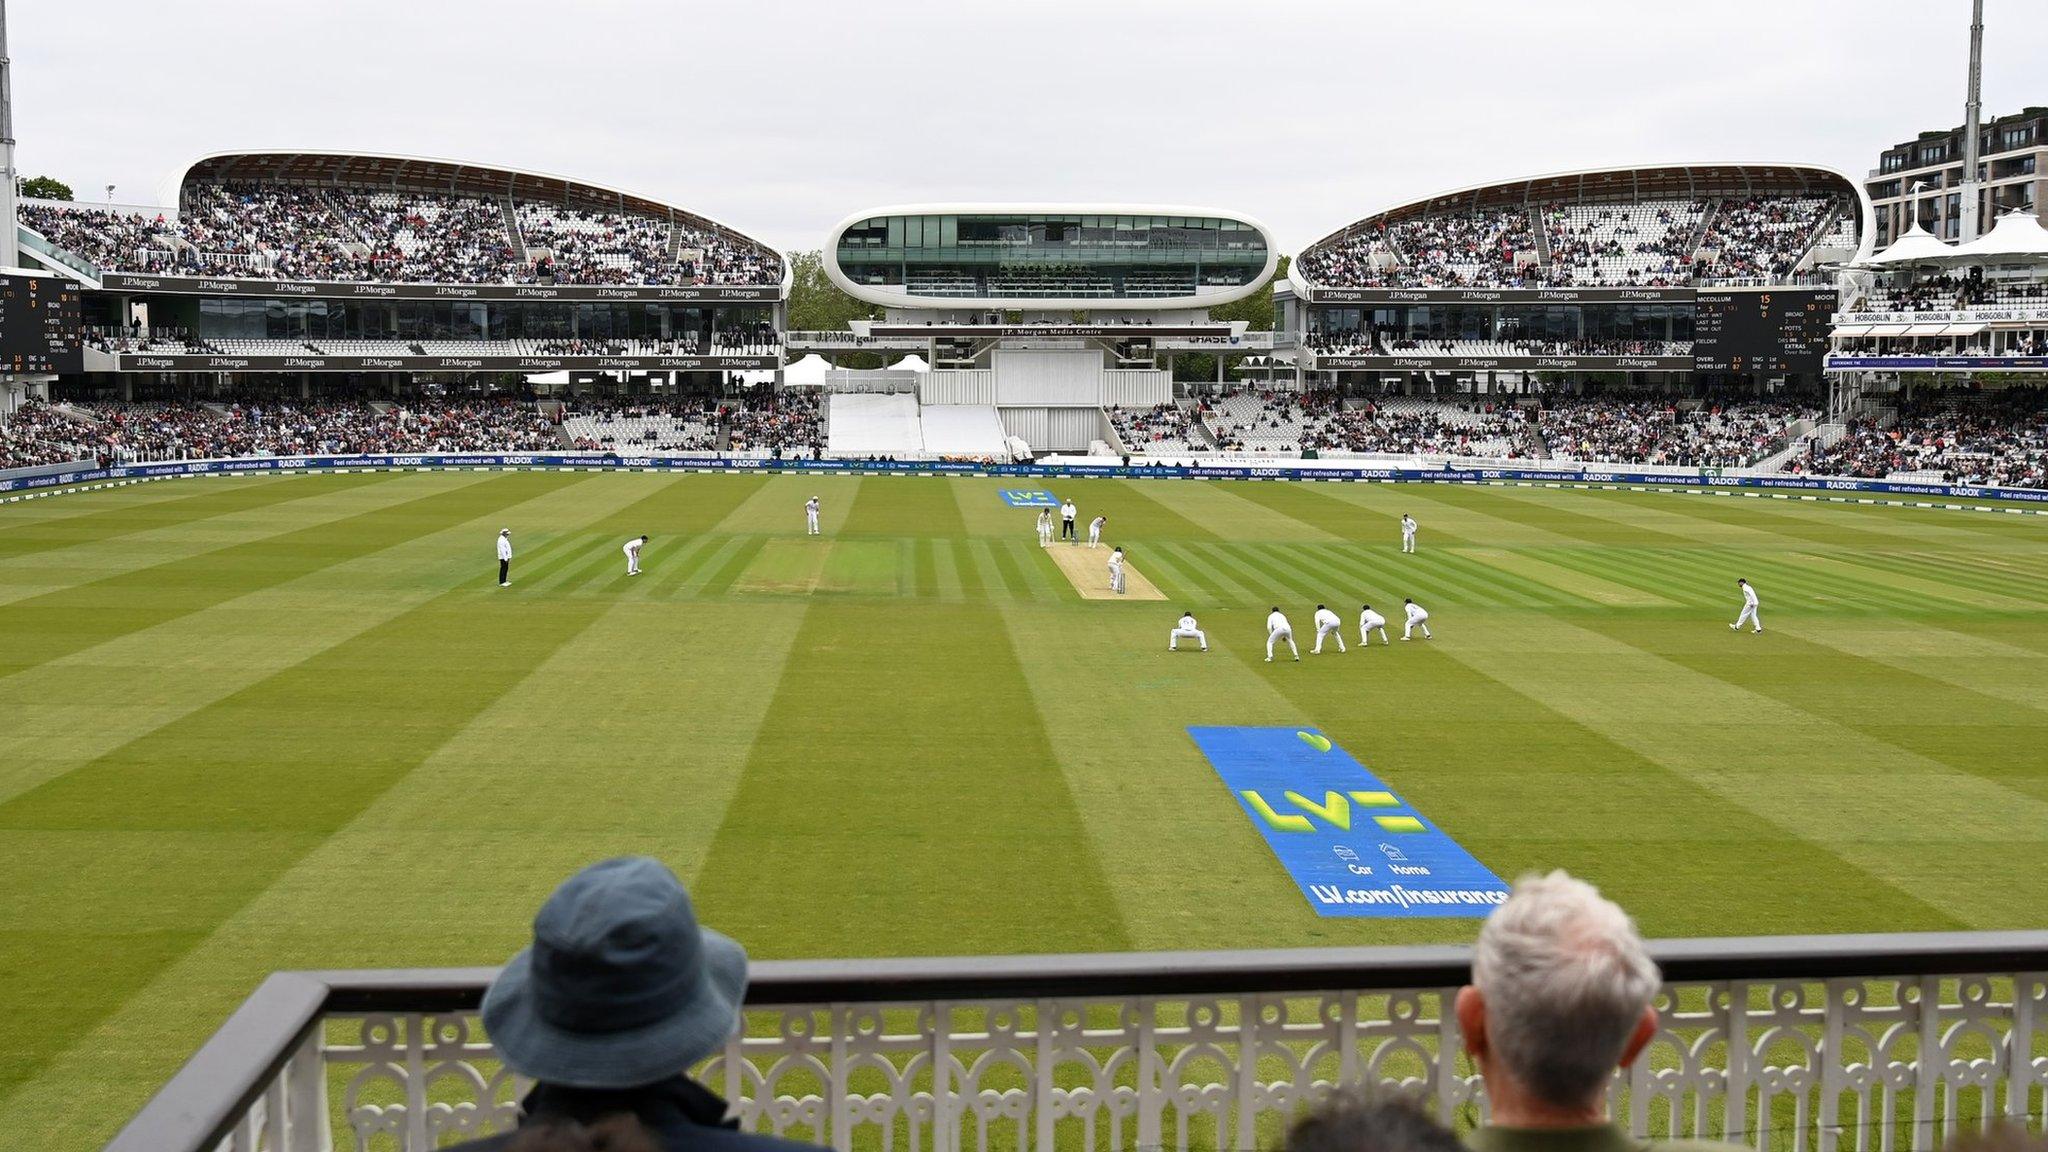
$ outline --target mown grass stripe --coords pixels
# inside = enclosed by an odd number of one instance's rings
[[[1193,589],[1198,589],[1203,598],[1220,605],[1243,603],[1252,597],[1249,591],[1223,575],[1195,553],[1191,545],[1153,541],[1147,545],[1148,551],[1161,554],[1182,571]]]
[[[1671,576],[1661,566],[1668,553],[1663,551],[1636,549],[1579,550],[1575,549],[1546,549],[1532,552],[1548,563],[1569,571],[1658,597],[1676,606],[1699,608],[1714,602],[1689,585],[1675,586]]]
[[[1206,554],[1226,573],[1233,565],[1240,574],[1248,576],[1269,600],[1283,589],[1297,598],[1315,599],[1319,594],[1316,580],[1310,575],[1279,565],[1273,558],[1277,550],[1276,546],[1265,544],[1221,544],[1205,545]],[[1284,608],[1288,596],[1278,596]]]
[[[653,572],[654,581],[638,590],[645,598],[665,598],[673,595],[686,579],[698,572],[709,559],[725,544],[731,542],[729,537],[698,534],[687,541],[674,556],[665,558],[659,569]]]
[[[1328,561],[1353,582],[1346,595],[1354,593],[1368,600],[1388,596],[1368,595],[1375,586],[1391,595],[1433,600],[1439,590],[1450,603],[1481,607],[1498,607],[1507,602],[1481,578],[1449,562],[1447,553],[1435,550],[1426,561],[1418,555],[1389,554],[1384,546],[1352,545],[1338,546]]]
[[[697,554],[684,569],[677,572],[665,592],[670,598],[689,599],[701,596],[706,585],[731,563],[738,562],[743,570],[750,557],[740,557],[741,553],[753,536],[723,536],[711,538],[713,545]]]
[[[743,940],[755,956],[852,955],[880,948],[897,955],[1005,952],[1015,947],[1010,924],[1033,923],[1034,945],[1058,952],[1128,948],[1129,939],[996,606],[979,600],[949,604],[849,601],[807,611],[740,783],[692,891],[705,920]],[[791,914],[796,906],[830,910],[829,916]]]
[[[988,599],[988,589],[978,565],[970,541],[959,537],[954,537],[946,541],[946,548],[950,552],[953,564],[959,578],[963,597],[972,600]]]
[[[762,534],[740,538],[737,548],[696,589],[698,595],[706,597],[722,596],[729,593],[735,583],[764,548],[771,538]]]
[[[1448,602],[1474,607],[1489,608],[1511,607],[1519,601],[1506,594],[1490,578],[1489,572],[1459,561],[1453,553],[1437,548],[1426,555],[1415,554],[1402,557],[1402,577],[1408,582],[1439,586]],[[1535,603],[1547,603],[1547,599],[1538,598]]]
[[[918,595],[917,582],[917,568],[918,540],[905,536],[897,541],[896,593],[899,598],[911,598]]]
[[[340,483],[320,483],[309,477],[275,478],[268,481],[242,477],[220,486],[178,493],[170,499],[117,504],[76,515],[12,521],[0,516],[0,562],[86,544],[96,544],[153,531],[190,526],[214,518],[282,506],[312,497],[369,487],[392,480],[396,474],[381,474],[330,478]]]
[[[935,577],[936,594],[942,601],[960,601],[963,597],[963,582],[957,563],[957,557],[949,540],[926,540]]]
[[[1788,607],[1802,599],[1809,574],[1777,565],[1770,553],[1733,553],[1669,550],[1658,553],[1655,569],[1665,579],[1691,590],[1701,605],[1722,606],[1741,600],[1735,582],[1738,577],[1750,578],[1762,594],[1770,596],[1781,606]],[[1821,610],[1856,610],[1856,603],[1839,599],[1824,609],[1809,595],[1804,595],[1805,607]]]
[[[149,508],[169,505],[219,492],[223,487],[212,482],[226,478],[215,476],[204,482],[188,477],[144,482],[137,481],[98,490],[62,489],[32,499],[19,492],[0,496],[0,537],[19,531],[32,532],[112,512],[124,517],[139,515]],[[238,477],[233,483],[256,477]]]
[[[1183,566],[1184,562],[1173,557],[1167,549],[1157,544],[1147,545],[1146,555],[1142,563],[1134,562],[1141,571],[1145,572],[1164,593],[1174,600],[1189,604],[1200,602],[1222,602],[1220,596],[1204,589],[1210,586],[1196,578],[1190,569]]]
[[[1267,557],[1276,568],[1288,572],[1316,590],[1313,598],[1320,602],[1334,603],[1340,608],[1359,592],[1359,575],[1322,550],[1337,545],[1319,545],[1314,547],[1302,546],[1274,550]]]
[[[285,532],[0,605],[0,629],[10,640],[0,651],[0,676],[13,674],[105,642],[319,570],[441,530],[451,522],[469,520],[524,501],[563,481],[543,474],[510,474],[454,489],[442,489],[337,520]],[[488,561],[489,540],[478,541],[480,571]]]
[[[1044,550],[1033,541],[1003,539],[998,545],[1003,554],[1007,554],[1014,573],[1029,590],[1032,600],[1043,603],[1058,603],[1062,597],[1065,581],[1055,582],[1050,568],[1042,554]]]
[[[572,594],[584,587],[603,580],[606,575],[623,572],[624,556],[620,548],[623,540],[613,541],[611,533],[592,532],[584,534],[589,539],[579,549],[572,562],[561,569],[554,578],[540,585],[548,590]]]
[[[1826,643],[1823,632],[1810,639],[1780,631],[1765,636],[1775,657],[1767,666],[1739,648],[1655,645],[1640,628],[1628,628],[1613,620],[1591,619],[1582,626],[1649,656],[1667,661],[1741,691],[1767,698],[1820,724],[1835,725],[1893,749],[2038,800],[2048,800],[2048,781],[2041,776],[2037,751],[2048,734],[2048,708],[2017,709],[2009,702],[1936,677],[1877,662]],[[2005,808],[1984,813],[1986,840],[1997,840],[1997,822],[2012,818]],[[1971,732],[1972,738],[1958,743],[1959,731]]]
[[[90,891],[110,900],[104,931],[57,934],[0,926],[0,972],[67,973],[0,1017],[0,1051],[14,1054],[0,1068],[0,1094],[30,1078],[374,801],[485,708],[596,619],[602,605],[501,598],[464,589],[437,598],[0,805],[0,831],[40,833],[36,867],[8,877],[16,899],[34,905],[36,892]],[[158,929],[130,955],[118,901],[143,902]],[[248,740],[255,719],[282,738]]]
[[[1685,500],[1670,502],[1671,510],[1699,521],[1765,532],[1809,546],[1826,545],[1856,548],[1880,548],[1897,545],[1898,536],[1833,522],[1830,518],[1830,506],[1792,507],[1781,501],[1762,498],[1751,500]],[[1588,495],[1610,502],[1619,493],[1595,492]]]
[[[2014,528],[2024,533],[2030,526],[2024,522],[2009,523],[2003,518],[1989,518],[1976,514],[1871,507],[1852,504],[1812,503],[1771,500],[1754,502],[1773,527],[1808,541],[1828,543],[1870,551],[1882,551],[1914,543],[1944,542],[1967,548],[1991,543],[1977,529],[1989,528],[1992,534],[2012,541]]]
[[[1776,591],[1781,600],[1804,597],[1817,604],[1838,604],[1852,610],[1903,612],[1924,609],[1929,601],[1886,582],[1847,575],[1831,568],[1825,571],[1815,562],[1795,563],[1792,555],[1752,557],[1742,560],[1741,571],[1731,572],[1724,568],[1723,582],[1733,596],[1738,595],[1734,581],[1738,576],[1749,579],[1763,595],[1767,586]]]
[[[1324,492],[1321,485],[1261,483],[1239,483],[1231,490],[1244,499],[1347,541],[1356,541],[1387,533],[1398,534],[1398,517],[1360,503],[1339,499]]]
[[[1703,556],[1698,550],[1650,550],[1628,549],[1593,558],[1607,560],[1618,573],[1631,574],[1644,586],[1681,603],[1698,607],[1719,607],[1728,601],[1721,588],[1733,588],[1728,556],[1743,554],[1715,553]],[[1586,571],[1600,572],[1596,564],[1584,567]]]
[[[585,562],[598,540],[597,534],[588,530],[549,535],[534,543],[523,536],[515,538],[516,553],[509,574],[515,586],[547,587],[551,577],[565,568]],[[496,576],[494,567],[488,575]]]
[[[1454,550],[1435,549],[1420,561],[1421,565],[1438,569],[1444,579],[1458,581],[1489,607],[1510,607],[1534,605],[1546,608],[1573,608],[1587,606],[1587,602],[1547,585],[1484,564]]]
[[[1918,566],[1899,563],[1895,556],[1868,556],[1838,550],[1814,556],[1813,561],[1823,569],[1860,574],[1911,595],[1931,601],[1944,600],[1977,610],[2000,612],[2031,612],[2043,606],[2040,600],[2024,596],[2019,589],[1992,589],[1980,586],[1976,581],[1957,579],[1951,574],[1918,570]]]
[[[993,541],[977,538],[974,543],[981,560],[991,568],[994,581],[1001,586],[1008,601],[1036,599],[1023,574],[1013,552],[1013,543],[1004,539]]]
[[[1583,668],[1589,656],[1569,645],[1546,646],[1538,656],[1519,644],[1470,652],[1447,636],[1432,644],[1400,644],[1331,662],[1357,675],[1301,674],[1280,666],[1265,679],[1308,720],[1363,761],[1402,796],[1502,877],[1559,867],[1597,878],[1603,890],[1633,910],[1646,933],[1684,935],[1692,921],[1701,885],[1738,884],[1748,932],[1822,931],[1871,913],[1903,930],[1961,927],[1958,920],[1785,827],[1733,804],[1708,782],[1632,749],[1615,734],[1524,689],[1525,678],[1583,697],[1584,690],[1556,672],[1559,662]],[[1672,876],[1628,867],[1624,861],[1665,852],[1683,854],[1685,896],[1672,900]],[[1871,903],[1861,908],[1817,907],[1810,898],[1816,884],[1864,895]],[[1220,642],[1257,668],[1263,659],[1263,636],[1225,632]],[[1542,733],[1540,741],[1503,744],[1503,733]],[[1702,831],[1700,812],[1716,813],[1712,833]],[[1486,722],[1474,723],[1470,702],[1479,702]],[[1546,831],[1565,824],[1576,830],[1566,838]]]
[[[1464,570],[1493,587],[1515,591],[1523,599],[1562,609],[1603,609],[1608,607],[1588,595],[1546,580],[1540,576],[1493,565],[1483,553],[1456,551],[1446,553],[1449,559]]]
[[[1693,541],[1639,524],[1625,524],[1565,507],[1566,499],[1554,493],[1531,494],[1507,488],[1485,489],[1426,484],[1414,486],[1417,494],[1434,503],[1516,522],[1518,518],[1500,505],[1502,497],[1526,508],[1526,522],[1549,532],[1599,546],[1612,546],[1626,542],[1688,547]]]
[[[1905,562],[1904,567],[1918,571],[1922,578],[1945,581],[1984,592],[2048,604],[2048,576],[2037,576],[2008,568],[1986,559],[1912,552],[1873,557],[1844,553],[1839,558],[1846,562],[1868,567]]]

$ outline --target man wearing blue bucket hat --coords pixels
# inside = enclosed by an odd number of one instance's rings
[[[685,1070],[721,1049],[736,1029],[747,979],[747,957],[738,942],[698,924],[689,897],[673,873],[653,858],[622,857],[591,865],[568,879],[545,902],[533,923],[533,942],[508,962],[485,995],[481,1013],[489,1036],[509,1067],[537,1082],[522,1102],[521,1127],[566,1123],[589,1124],[614,1115],[631,1115],[652,1132],[665,1152],[816,1152],[803,1144],[738,1130],[725,1101],[688,1077]],[[508,1133],[458,1146],[468,1152],[503,1148],[516,1134]]]

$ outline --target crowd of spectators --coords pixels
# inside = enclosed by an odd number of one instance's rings
[[[564,406],[562,426],[574,448],[583,451],[670,452],[720,452],[726,448],[722,405],[709,395],[671,399],[578,397]]]
[[[1403,262],[1394,282],[1423,287],[1522,286],[1538,282],[1536,242],[1528,213],[1518,208],[1457,215],[1420,218],[1399,223],[1390,228],[1391,244]]]
[[[714,284],[772,284],[780,282],[783,272],[780,260],[767,250],[711,231],[677,224],[678,246],[684,254],[683,271],[686,281]]]
[[[510,451],[537,451],[563,446],[556,424],[532,403],[510,399],[372,401],[329,398],[317,400],[255,396],[221,401],[80,402],[58,409],[32,402],[0,423],[0,456],[10,468],[87,458],[112,463],[250,456],[314,454]]]
[[[41,235],[53,245],[82,258],[96,268],[122,267],[139,273],[156,274],[173,271],[179,241],[177,227],[163,216],[109,209],[57,207],[35,204],[21,204],[18,209],[20,223]]]
[[[1181,452],[1206,450],[1207,446],[1195,430],[1196,421],[1189,411],[1169,402],[1149,408],[1133,409],[1116,406],[1107,409],[1113,428],[1128,450],[1138,453]]]
[[[779,344],[779,337],[770,321],[762,320],[750,325],[737,324],[719,329],[712,334],[712,351],[719,353],[742,353],[771,354]]]
[[[518,206],[517,219],[535,278],[575,284],[675,284],[689,281],[671,251],[672,232],[668,222],[649,217],[617,213],[598,213],[528,202]]]
[[[482,199],[456,196],[337,193],[329,194],[347,220],[354,222],[371,253],[371,279],[395,282],[460,283],[499,283],[530,278],[510,238],[501,205]]]
[[[0,469],[90,460],[118,463],[263,455],[515,451],[721,451],[807,457],[823,450],[820,397],[814,390],[795,389],[743,399],[574,400],[556,417],[527,399],[430,398],[378,401],[350,395],[309,400],[250,392],[207,401],[76,402],[55,406],[31,400],[0,422]],[[1549,396],[1528,407],[1487,401],[1391,398],[1347,402],[1337,393],[1246,389],[1194,404],[1109,412],[1118,434],[1133,453],[1207,451],[1198,421],[1223,451],[1293,455],[1304,451],[1513,458],[1536,455],[1585,463],[1747,468],[1787,446],[1796,423],[1819,418],[1812,407],[1776,401],[1726,401],[1692,405],[1650,395]],[[1909,406],[1895,422],[1856,421],[1833,443],[1811,442],[1785,466],[1788,472],[1867,478],[1909,474],[1963,484],[2048,488],[2048,388],[2011,388],[1990,392],[1943,392]]]
[[[776,456],[818,456],[823,448],[820,393],[814,389],[789,389],[778,393],[765,393],[758,399],[733,404],[726,415],[731,449],[736,452],[766,452]]]
[[[1987,305],[2048,303],[2048,279],[1986,280],[1980,268],[1972,268],[1962,274],[1946,274],[1916,278],[1907,284],[1879,286],[1863,296],[1851,300],[1848,311],[1952,311]]]
[[[1948,483],[2039,488],[2048,487],[2048,388],[2016,387],[1990,392],[1941,392],[1904,406],[1896,421],[1884,424],[1868,420],[1851,421],[1842,437],[1827,445],[1809,441],[1808,450],[1790,468],[1805,473],[1879,479],[1898,473],[1936,473]]]
[[[1266,388],[1242,390],[1198,402],[1197,412],[1222,450],[1232,452],[1268,452],[1291,454],[1302,451],[1305,421],[1310,413],[1339,403],[1332,394],[1304,393]]]
[[[193,184],[184,189],[179,229],[187,246],[179,251],[180,270],[186,274],[321,280],[379,280],[359,231],[317,190],[288,185]]]
[[[1410,351],[1459,355],[1592,357],[1601,356],[1679,356],[1691,354],[1691,341],[1612,339],[1547,340],[1512,338],[1489,341],[1475,341],[1436,338],[1382,337],[1384,347],[1393,352]]]
[[[1547,399],[1537,415],[1537,430],[1552,457],[1586,463],[1666,465],[1693,467],[1744,467],[1785,446],[1789,428],[1798,420],[1817,418],[1817,411],[1793,404],[1773,402],[1740,402],[1683,407],[1663,398],[1559,397]]]
[[[111,354],[156,352],[163,353],[179,353],[206,348],[205,342],[194,336],[187,329],[159,328],[144,329],[137,325],[127,329],[88,327],[83,334],[84,345]]]
[[[1767,196],[1724,200],[1710,221],[1700,246],[1701,262],[1707,266],[1707,274],[1717,278],[1755,278],[1782,280],[1791,274],[1797,261],[1804,255],[1837,202],[1829,196],[1811,195],[1803,196]]]
[[[1524,410],[1516,406],[1477,402],[1459,405],[1399,400],[1367,403],[1359,406],[1321,405],[1308,417],[1302,435],[1304,447],[1324,452],[1335,451],[1381,454],[1518,458],[1526,455],[1524,436],[1527,420]]]
[[[1311,283],[1339,287],[1516,288],[1558,285],[1681,286],[1705,278],[1787,278],[1840,204],[1826,195],[1781,194],[1734,198],[1657,199],[1614,205],[1559,203],[1418,217],[1358,230],[1311,247],[1297,262],[1301,274]],[[1532,210],[1543,220],[1540,236],[1530,223]]]
[[[441,194],[379,192],[255,182],[192,183],[184,187],[179,218],[72,206],[24,205],[22,222],[103,271],[339,281],[500,284],[557,283],[585,285],[772,284],[781,280],[782,263],[771,251],[733,237],[648,216],[583,211],[533,202]]]
[[[101,443],[90,424],[52,406],[36,400],[28,400],[0,421],[0,470],[43,466],[98,458]]]
[[[1578,205],[1549,207],[1545,213],[1548,266],[1546,279],[1553,284],[1668,286],[1689,283],[1694,273],[1690,256],[1701,220],[1709,208],[1708,200],[1658,200],[1611,207]]]

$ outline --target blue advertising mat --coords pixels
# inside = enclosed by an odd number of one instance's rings
[[[1318,914],[1327,917],[1483,917],[1508,897],[1508,887],[1491,871],[1399,797],[1363,765],[1317,730],[1286,727],[1191,727],[1187,730]]]
[[[1057,508],[1060,504],[1052,492],[1044,490],[1022,489],[1002,489],[1000,494],[1005,503],[1012,507]]]

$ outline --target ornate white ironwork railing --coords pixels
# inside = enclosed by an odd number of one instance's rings
[[[1293,1111],[1332,1084],[1373,1081],[1414,1091],[1461,1128],[1485,1120],[1484,1086],[1462,1050],[1449,1005],[1468,963],[1467,949],[1441,947],[851,962],[757,964],[744,1030],[694,1074],[732,1101],[742,1125],[832,1147],[940,1152],[1270,1148]],[[2039,1128],[2048,1105],[2048,932],[1672,941],[1653,945],[1668,980],[1657,1006],[1665,1024],[1641,1061],[1615,1077],[1613,1110],[1636,1135],[1717,1137],[1769,1152],[1890,1152],[1935,1148],[1954,1133],[2006,1119]],[[491,970],[282,973],[270,978],[108,1147],[116,1152],[325,1152],[329,1148],[419,1151],[513,1125],[524,1084],[499,1062],[474,1013]]]

